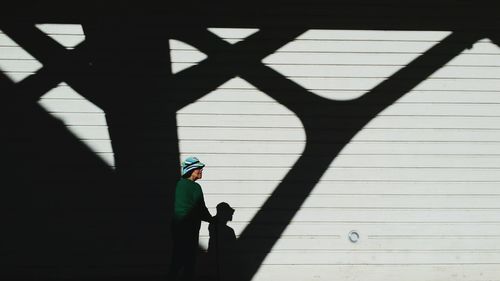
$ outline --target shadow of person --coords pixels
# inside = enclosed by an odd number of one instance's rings
[[[232,252],[235,248],[236,240],[236,236],[234,230],[226,224],[233,219],[234,210],[227,202],[221,202],[216,206],[217,212],[214,222],[209,225],[209,235],[210,235],[207,255],[210,274],[207,275],[211,276],[210,280],[215,280],[219,281],[226,280],[232,280],[231,276],[234,276],[230,273],[236,269],[230,264]]]

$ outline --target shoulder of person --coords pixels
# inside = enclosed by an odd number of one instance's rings
[[[183,184],[193,187],[191,188],[200,189],[201,191],[201,185],[198,183],[194,181],[190,181],[192,180],[182,178],[180,181],[182,181],[182,185]]]
[[[194,186],[195,186],[200,189],[201,189],[201,185],[199,183],[192,181],[191,181],[193,185]]]
[[[194,182],[193,180],[194,185],[201,189],[201,185],[197,182]]]

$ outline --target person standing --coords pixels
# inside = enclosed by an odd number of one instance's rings
[[[173,227],[173,254],[169,274],[169,280],[194,280],[195,268],[198,250],[199,232],[202,220],[211,223],[215,220],[208,210],[205,204],[202,188],[196,181],[202,178],[202,173],[205,166],[197,157],[188,157],[182,163],[182,176],[177,183],[175,193]]]

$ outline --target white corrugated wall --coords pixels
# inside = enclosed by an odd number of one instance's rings
[[[331,164],[264,261],[253,280],[371,280],[500,280],[500,48],[485,38],[457,56],[369,122],[345,147]],[[222,201],[229,203],[235,210],[233,221],[228,224],[239,235],[290,169],[304,150],[306,137],[302,123],[294,113],[242,78],[235,77],[177,113],[179,144],[182,159],[190,155],[198,156],[207,166],[201,184],[212,215],[216,213],[215,206]],[[360,97],[445,38],[451,32],[328,30],[309,30],[261,62],[316,95],[332,101],[349,101]],[[64,122],[71,131],[113,167],[114,159],[103,111],[87,101],[63,83],[42,97],[40,104]],[[0,69],[18,82],[42,66],[6,36],[0,32]],[[203,60],[206,56],[183,42],[171,40],[172,70],[176,73]],[[79,25],[40,25],[41,29],[69,48],[85,39]],[[232,43],[258,31],[254,29],[213,29],[211,31]],[[207,225],[203,223],[200,244],[206,248],[209,240]],[[352,230],[358,233],[360,239],[352,243],[347,236]],[[327,122],[333,115],[318,122]]]
[[[382,112],[358,133],[335,159],[265,259],[254,280],[497,280],[500,274],[500,141],[500,95],[500,48],[485,38],[459,55]],[[181,158],[194,154],[208,164],[202,182],[208,204],[214,214],[216,204],[225,200],[235,209],[234,220],[229,224],[237,235],[243,231],[259,208],[270,195],[303,152],[306,137],[300,120],[290,110],[237,76],[209,94],[178,112]],[[328,30],[309,30],[262,61],[262,62],[314,94],[334,101],[348,101],[360,97],[445,38],[451,32]],[[175,42],[172,46],[174,68],[196,62],[199,58],[194,50]],[[248,34],[248,30],[234,29],[210,29],[225,39],[237,39]],[[352,231],[359,233],[359,240],[353,244],[347,236]],[[205,224],[201,243],[207,246],[209,235]],[[328,123],[328,118],[321,118],[319,122]]]

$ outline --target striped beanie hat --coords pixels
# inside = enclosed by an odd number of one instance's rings
[[[181,166],[182,168],[182,175],[184,175],[190,171],[197,169],[203,168],[205,165],[204,163],[200,162],[198,158],[192,156],[187,158],[182,162]]]

